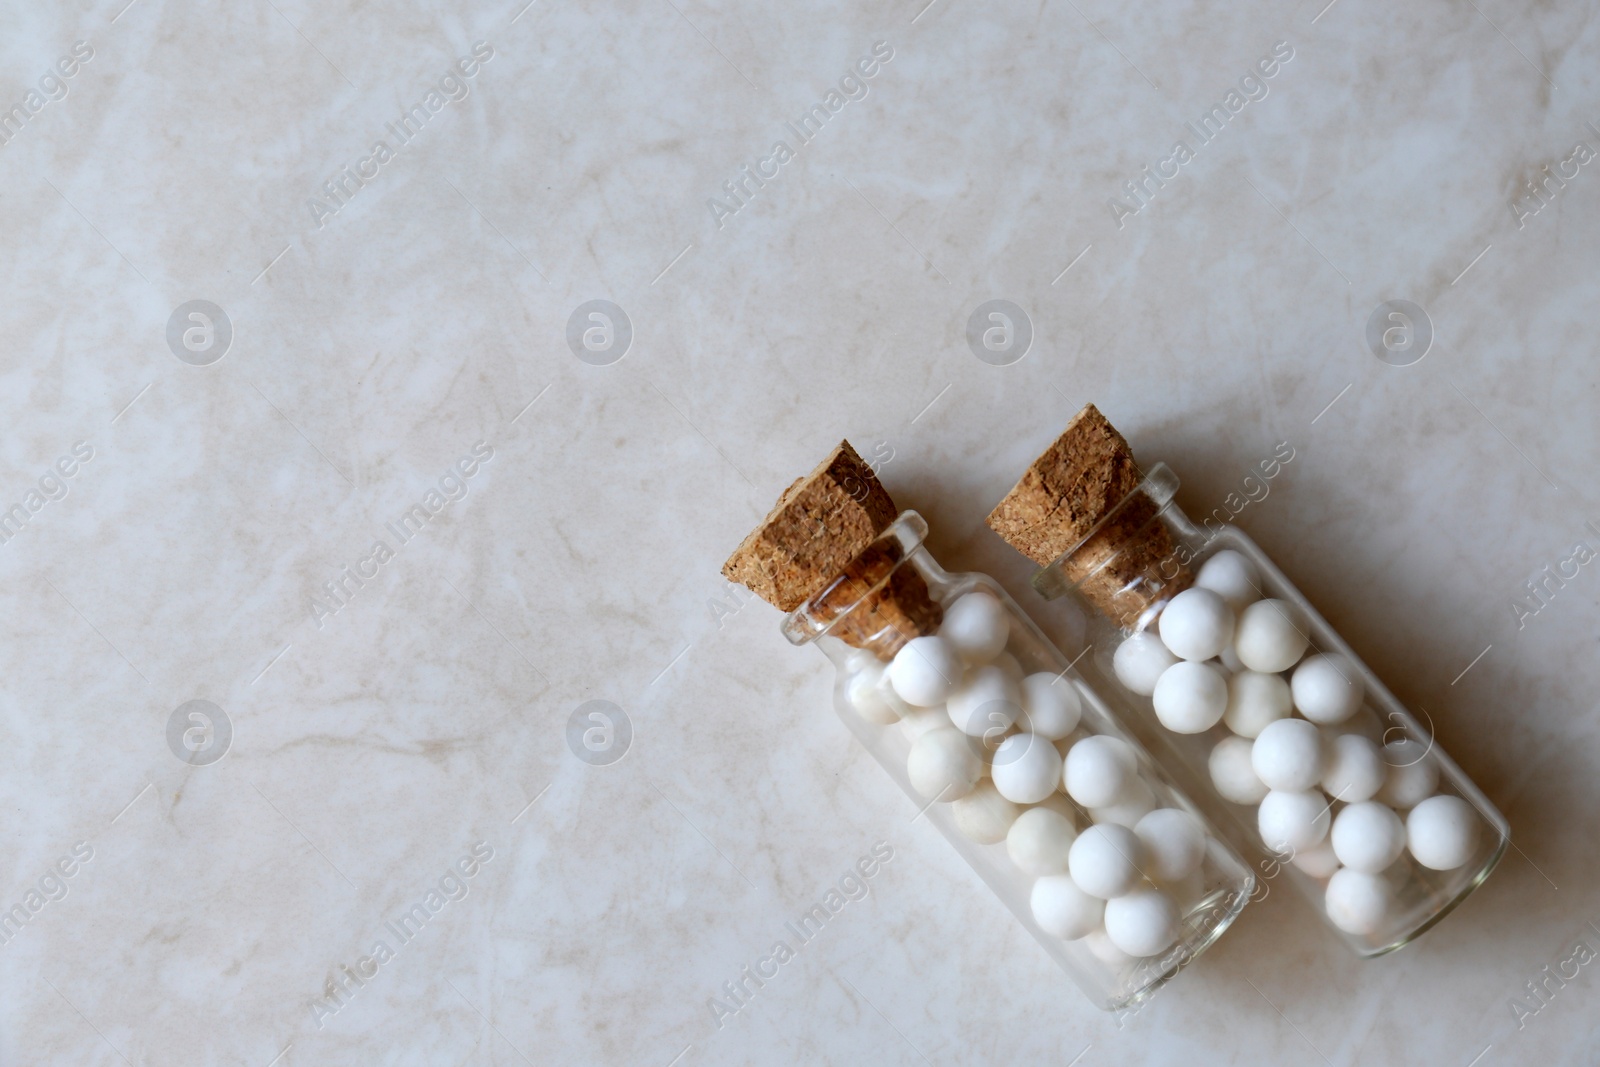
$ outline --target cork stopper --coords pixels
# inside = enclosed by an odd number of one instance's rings
[[[1126,440],[1091,403],[1073,417],[1063,432],[1034,462],[989,515],[986,523],[1011,545],[1042,568],[1058,560],[1062,576],[1094,606],[1122,626],[1135,627],[1148,610],[1192,583],[1192,573],[1175,558],[1176,544],[1157,517],[1159,506],[1143,495],[1133,495],[1145,479]]]
[[[898,566],[905,556],[895,541],[878,539],[899,512],[873,471],[844,440],[811,473],[790,485],[760,525],[745,538],[721,569],[727,579],[742,584],[784,612],[792,612],[809,601],[811,612],[833,616],[831,634],[888,659],[910,638],[935,631],[943,612],[931,597],[925,582],[915,568]]]

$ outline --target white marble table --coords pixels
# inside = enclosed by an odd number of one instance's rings
[[[1597,967],[1573,963],[1575,940],[1600,950],[1598,569],[1588,565],[1535,601],[1523,584],[1600,539],[1595,291],[1600,223],[1600,37],[1592,5],[1305,3],[716,4],[702,1],[438,3],[11,1],[4,15],[0,195],[0,507],[10,519],[0,550],[0,907],[0,1065],[538,1064],[1592,1064],[1600,1036]],[[1069,647],[1070,620],[1027,589],[1028,567],[980,523],[1026,463],[1087,400],[1183,477],[1182,503],[1208,511],[1280,440],[1297,460],[1241,519],[1506,813],[1519,849],[1445,924],[1390,959],[1358,963],[1286,892],[1251,906],[1218,946],[1136,1016],[1093,1010],[848,736],[831,711],[822,657],[787,646],[767,605],[730,599],[717,568],[782,489],[844,435],[875,456],[897,501],[927,514],[946,565],[991,570]],[[727,1019],[707,1006],[877,842],[892,852],[869,886]],[[590,699],[623,708],[632,731],[620,762],[586,763],[568,745],[568,720]],[[1413,301],[1432,324],[1429,351],[1374,356],[1365,324],[1386,300]],[[1023,309],[1031,345],[978,359],[965,336],[973,309],[998,298]]]

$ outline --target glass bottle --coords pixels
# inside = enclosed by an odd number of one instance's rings
[[[1033,585],[1046,599],[1069,595],[1086,609],[1097,674],[1123,690],[1118,706],[1142,718],[1201,782],[1210,782],[1249,840],[1264,850],[1262,886],[1281,876],[1296,886],[1346,944],[1364,958],[1397,950],[1433,926],[1485,880],[1507,848],[1510,832],[1503,817],[1415,719],[1254,542],[1232,524],[1194,524],[1173,500],[1179,479],[1160,462],[1077,543],[1034,574]]]
[[[1250,899],[1256,882],[1250,869],[1116,721],[1108,705],[995,581],[982,573],[946,573],[922,545],[928,529],[920,514],[905,510],[835,578],[783,620],[782,631],[793,644],[815,644],[837,668],[833,702],[841,720],[1085,994],[1107,1011],[1124,1008],[1147,998],[1219,937]],[[1065,791],[1075,783],[1077,796],[1105,804],[1090,808]]]

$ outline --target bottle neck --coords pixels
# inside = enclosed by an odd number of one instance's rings
[[[881,658],[890,658],[911,638],[934,632],[942,620],[942,609],[931,596],[926,579],[913,563],[914,557],[926,554],[921,545],[927,533],[927,523],[917,512],[908,510],[901,513],[887,528],[818,592],[784,618],[781,631],[792,644],[805,644],[825,635],[837,637],[850,646],[869,650]]]
[[[1050,600],[1073,591],[1120,626],[1136,628],[1175,594],[1190,585],[1194,578],[1170,526],[1178,511],[1173,499],[1179,484],[1177,476],[1161,462],[1151,468],[1139,485],[1108,511],[1079,542],[1034,574],[1032,582],[1036,590]]]

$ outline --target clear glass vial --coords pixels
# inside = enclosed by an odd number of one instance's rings
[[[815,644],[837,668],[834,705],[842,721],[1061,967],[1101,1007],[1113,1011],[1144,1000],[1217,939],[1250,899],[1256,882],[1250,869],[1120,725],[1107,705],[995,581],[983,574],[945,572],[922,545],[928,529],[920,514],[906,510],[839,575],[783,620],[783,633],[793,644]]]
[[[1433,926],[1485,880],[1507,848],[1510,833],[1504,818],[1392,694],[1253,541],[1233,525],[1194,524],[1174,502],[1177,475],[1160,463],[1077,543],[1035,574],[1032,584],[1047,599],[1069,594],[1086,607],[1097,675],[1116,679],[1124,694],[1116,705],[1146,718],[1200,781],[1210,781],[1249,839],[1265,850],[1263,885],[1280,876],[1296,886],[1344,941],[1364,958],[1397,950]]]

